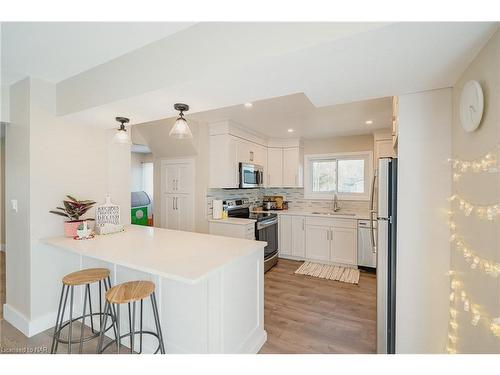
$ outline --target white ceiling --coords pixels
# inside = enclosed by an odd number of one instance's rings
[[[38,77],[55,83],[80,73],[150,43],[169,36],[194,24],[195,23],[160,23],[136,22],[132,23],[118,22],[37,22],[33,23],[25,22],[18,22],[8,23],[2,22],[2,85],[9,85],[28,76]]]
[[[316,138],[333,136],[363,134],[370,133],[377,129],[390,128],[392,115],[392,98],[383,98],[344,104],[320,107],[315,107],[303,93],[301,93],[253,102],[252,107],[248,108],[243,105],[239,105],[193,114],[187,117],[197,121],[214,122],[225,120],[232,120],[245,127],[265,136],[273,138]],[[366,124],[367,119],[374,122],[370,125]],[[294,129],[291,134],[288,129]]]
[[[160,68],[154,67],[155,59],[148,59],[150,69],[157,69],[157,79],[148,76],[148,82],[157,89],[148,91],[142,86],[143,94],[129,96],[68,115],[71,121],[108,127],[114,126],[113,118],[118,114],[130,117],[132,123],[140,123],[174,116],[173,103],[184,102],[191,106],[190,114],[298,93],[304,93],[315,108],[453,86],[467,67],[498,27],[497,23],[456,23],[444,22],[440,23],[414,23],[376,24],[364,29],[350,30],[339,37],[336,23],[332,23],[330,34],[326,33],[327,25],[321,24],[322,37],[314,38],[315,29],[305,24],[275,24],[263,26],[256,24],[198,24],[175,35],[177,45],[189,47],[179,52],[180,59],[174,60],[153,55],[162,59]],[[108,76],[116,71],[117,76],[102,83],[104,90],[108,90],[111,82],[131,84],[131,92],[137,87],[119,74],[144,78],[145,71],[140,65],[132,72],[120,70],[120,62],[117,58],[106,70]],[[98,76],[88,72],[85,76],[97,88],[88,92],[98,92]],[[268,42],[278,46],[282,38],[282,49],[265,50],[261,47]],[[308,33],[308,38],[303,40],[289,35],[300,35],[299,31]],[[274,31],[270,41],[267,34],[270,30]],[[128,93],[124,86],[118,94]],[[218,46],[207,47],[216,40]],[[124,67],[130,60],[124,57]],[[288,31],[279,33],[282,27]],[[162,79],[162,88],[157,87]],[[310,137],[305,130],[303,136]],[[262,26],[267,33],[261,32]]]
[[[252,123],[257,128],[265,128],[267,133],[282,133],[285,125],[278,125],[277,121],[266,122],[266,118],[281,117],[282,121],[292,123],[304,137],[317,136],[325,132],[352,134],[358,133],[365,117],[371,116],[382,123],[386,117],[382,110],[378,119],[376,106],[366,109],[359,103],[334,108],[329,106],[452,86],[499,26],[495,23],[467,22],[439,22],[435,23],[352,24],[336,23],[205,23],[173,25],[169,23],[152,24],[156,31],[147,32],[149,24],[102,24],[102,30],[94,33],[88,23],[73,28],[73,24],[36,24],[31,32],[18,33],[25,36],[7,42],[8,50],[16,52],[7,66],[18,65],[24,73],[54,81],[114,57],[105,50],[116,48],[115,56],[140,45],[159,38],[162,29],[166,37],[71,78],[58,83],[58,92],[75,109],[65,112],[68,121],[109,128],[115,126],[114,116],[120,115],[131,117],[131,123],[140,123],[174,116],[173,103],[186,102],[191,108],[187,115],[195,117],[197,113],[220,109],[209,116],[233,116],[235,121]],[[255,115],[240,112],[241,104],[248,101],[256,102]],[[280,113],[276,106],[270,104],[275,100],[286,108]],[[74,67],[80,59],[85,60],[85,66]],[[71,90],[61,90],[67,83],[71,85]],[[41,42],[48,50],[37,47]],[[78,107],[77,103],[93,103]],[[294,117],[297,108],[303,111]],[[135,31],[144,26],[144,32]]]

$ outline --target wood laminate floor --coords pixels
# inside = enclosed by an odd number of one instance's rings
[[[268,334],[268,339],[259,353],[376,353],[376,275],[362,271],[359,285],[354,285],[302,275],[293,274],[302,262],[280,259],[278,265],[265,274],[265,328]]]
[[[301,262],[280,259],[277,266],[265,274],[265,328],[268,334],[268,340],[259,353],[374,353],[376,349],[376,277],[372,274],[362,272],[359,285],[353,285],[301,275],[293,274]],[[0,319],[0,353],[47,352],[51,345],[52,328],[35,336],[28,338],[4,320]],[[3,287],[5,285],[5,254],[0,251],[0,273]],[[84,346],[83,353],[95,353],[95,339]],[[2,287],[2,306],[5,300],[4,288]],[[66,353],[66,347],[62,346],[61,351]],[[79,351],[76,345],[73,350]]]

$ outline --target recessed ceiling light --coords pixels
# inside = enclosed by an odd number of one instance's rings
[[[248,102],[244,103],[244,105],[246,108],[250,108],[254,106],[253,105],[251,102]]]
[[[291,129],[291,128],[287,130],[289,133],[293,133],[294,131],[294,129]]]
[[[368,120],[364,122],[368,125],[374,124],[373,123],[373,121],[372,120]]]

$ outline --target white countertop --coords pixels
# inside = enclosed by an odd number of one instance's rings
[[[368,212],[343,211],[337,212],[321,212],[298,210],[274,210],[262,211],[254,210],[251,212],[270,212],[275,213],[279,215],[289,215],[304,216],[323,217],[339,219],[364,220],[370,220],[370,213]]]
[[[257,251],[263,252],[266,242],[249,240],[205,234],[133,225],[125,226],[125,232],[97,236],[93,239],[87,240],[75,240],[71,238],[63,237],[50,238],[42,240],[43,243],[84,256],[131,268],[162,277],[191,284],[197,283],[214,272],[239,258],[244,257]]]
[[[228,217],[230,218],[221,219],[217,219],[209,218],[208,221],[211,222],[215,222],[228,224],[241,225],[246,225],[251,224],[256,222],[256,220],[254,219],[240,218]]]

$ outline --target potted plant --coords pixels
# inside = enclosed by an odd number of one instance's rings
[[[68,199],[63,201],[64,207],[58,207],[54,210],[48,212],[61,216],[66,217],[68,220],[64,224],[65,236],[69,237],[73,237],[77,236],[77,230],[80,224],[82,224],[84,220],[79,218],[83,215],[93,206],[96,202],[89,200],[84,200],[80,201],[69,195],[66,195]],[[94,220],[92,219],[85,219],[88,220]]]

